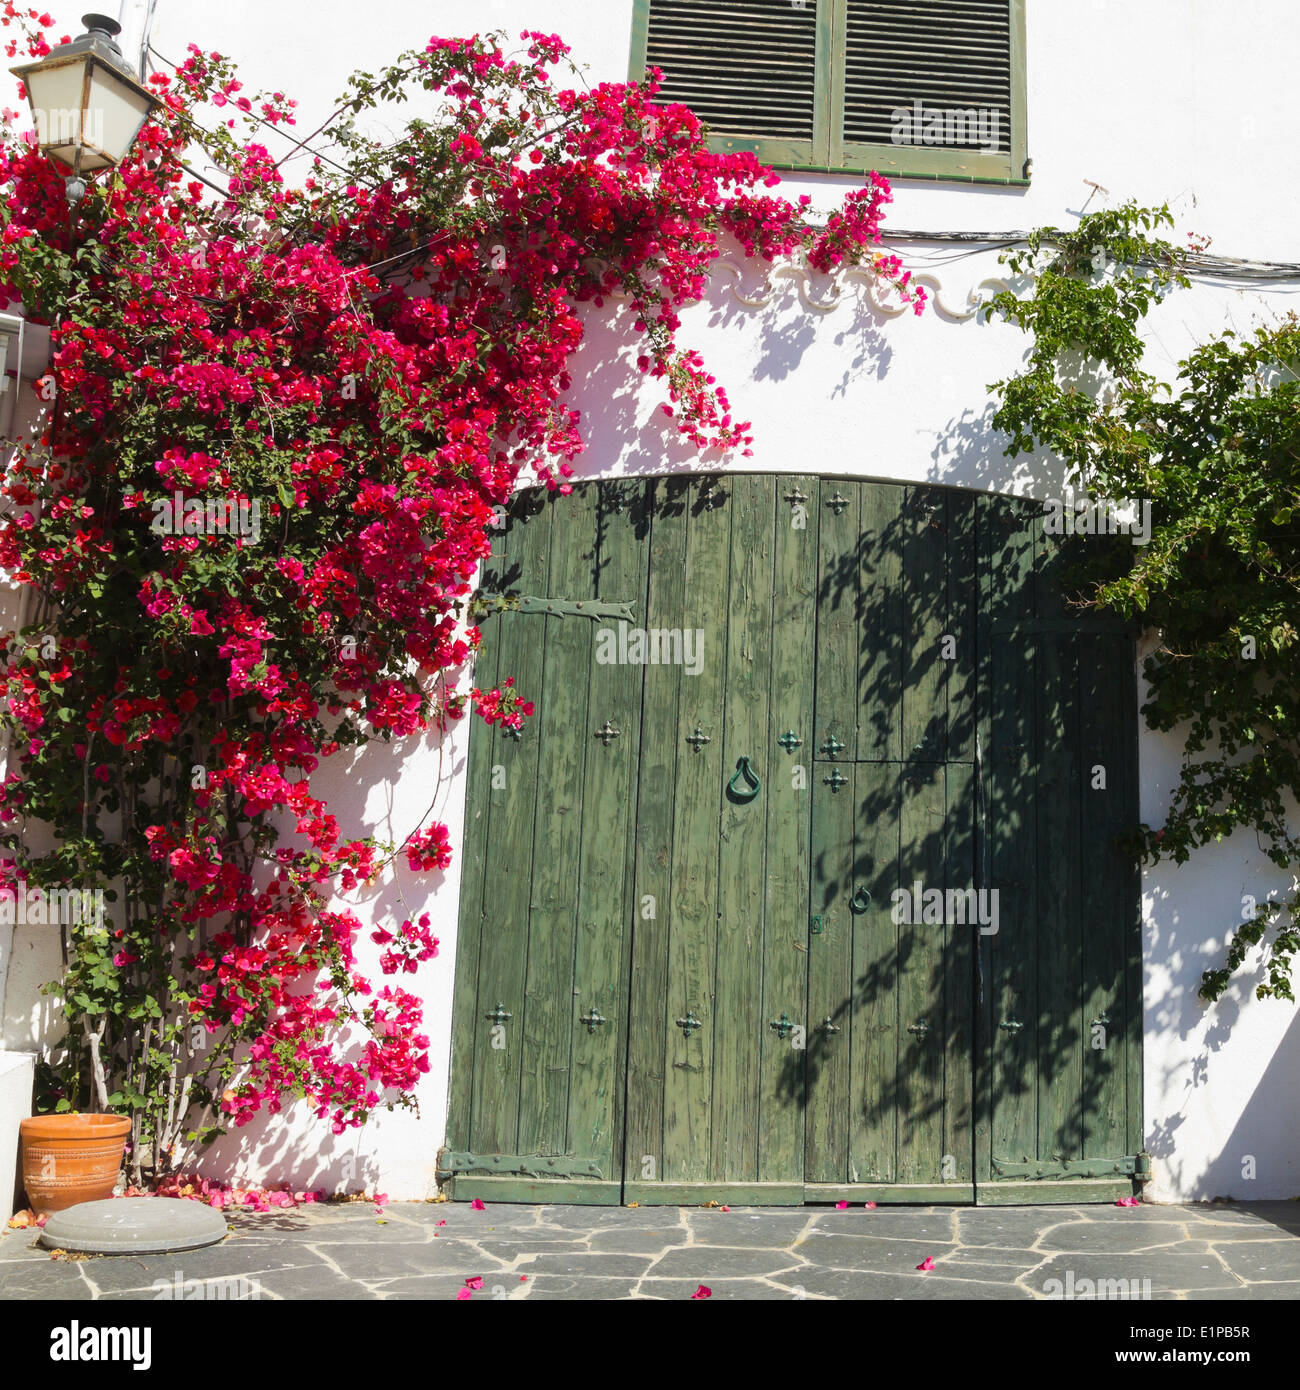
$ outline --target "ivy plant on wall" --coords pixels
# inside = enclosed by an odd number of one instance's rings
[[[1168,383],[1146,369],[1141,322],[1167,295],[1186,285],[1197,247],[1180,248],[1159,235],[1173,223],[1168,208],[1148,209],[1131,204],[1085,216],[1070,233],[1041,229],[1005,259],[1013,273],[1034,275],[1030,288],[997,294],[987,310],[1032,335],[1025,368],[993,386],[998,403],[993,423],[1008,434],[1010,455],[1041,446],[1064,461],[1075,486],[1089,498],[1152,503],[1150,544],[1128,548],[1121,564],[1112,549],[1079,577],[1086,604],[1141,621],[1159,636],[1144,666],[1150,693],[1142,712],[1152,729],[1180,732],[1185,755],[1162,827],[1140,826],[1134,848],[1147,861],[1185,862],[1199,847],[1250,830],[1271,862],[1295,875],[1300,849],[1288,818],[1300,795],[1300,322],[1293,312],[1256,325],[1247,333],[1225,332],[1189,353]],[[1240,919],[1223,924],[1229,939],[1224,959],[1204,973],[1200,994],[1209,1001],[1219,998],[1254,946],[1265,945],[1257,996],[1293,1000],[1292,961],[1300,941],[1296,923],[1300,897],[1294,876],[1289,894],[1244,894]]]

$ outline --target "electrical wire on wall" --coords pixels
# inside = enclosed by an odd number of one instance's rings
[[[927,242],[968,248],[948,255],[939,254],[923,258],[930,263],[947,263],[994,251],[1000,251],[1027,244],[1029,233],[1016,230],[1003,232],[925,231],[892,228],[882,231],[881,241],[891,243]],[[1197,277],[1256,283],[1300,281],[1300,263],[1286,263],[1209,255],[1202,252],[1188,255],[1187,274]]]

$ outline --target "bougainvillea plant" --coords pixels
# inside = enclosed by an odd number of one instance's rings
[[[862,264],[921,309],[924,295],[876,242],[889,185],[874,174],[820,225],[751,154],[715,154],[688,109],[655,103],[656,80],[567,91],[551,77],[568,62],[558,38],[527,32],[513,49],[499,36],[433,40],[376,75],[354,76],[329,121],[298,141],[285,94],[245,95],[229,61],[193,48],[179,66],[148,79],[164,103],[123,166],[96,182],[69,218],[61,172],[12,128],[0,154],[0,282],[31,318],[54,326],[42,429],[17,450],[4,477],[0,564],[31,592],[25,623],[9,644],[3,883],[11,892],[103,887],[111,903],[107,924],[67,926],[61,996],[71,1031],[58,1082],[61,1106],[128,1108],[135,1117],[136,1169],[166,1170],[174,1148],[304,1096],[335,1132],[363,1122],[376,1106],[408,1103],[428,1060],[420,1000],[397,983],[438,951],[427,920],[364,923],[345,898],[384,873],[439,871],[452,855],[446,828],[427,818],[397,847],[340,825],[311,783],[322,761],[366,741],[436,735],[468,709],[515,727],[533,707],[509,681],[490,691],[458,688],[479,639],[464,607],[498,509],[525,483],[566,490],[581,432],[566,395],[586,312],[621,310],[632,357],[662,387],[675,428],[714,457],[745,450],[751,438],[698,354],[679,342],[679,308],[699,296],[727,238],[756,258],[802,255],[817,270]],[[360,974],[354,945],[365,931],[382,947],[379,983]],[[6,8],[33,53],[46,52],[42,17]],[[367,112],[391,108],[383,140],[365,134]],[[295,186],[280,167],[288,157],[310,168]],[[392,139],[391,106],[416,110]],[[36,826],[57,846],[45,854],[30,848]]]

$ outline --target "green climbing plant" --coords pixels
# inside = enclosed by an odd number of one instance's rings
[[[1101,547],[1075,574],[1081,604],[1140,620],[1158,639],[1144,664],[1150,692],[1142,712],[1151,729],[1182,733],[1185,756],[1162,827],[1138,826],[1131,841],[1142,862],[1186,861],[1198,848],[1242,830],[1253,831],[1264,855],[1294,877],[1281,894],[1244,897],[1221,963],[1203,973],[1200,995],[1213,1002],[1256,945],[1265,945],[1257,996],[1293,1000],[1292,965],[1300,940],[1297,924],[1299,844],[1287,818],[1300,793],[1300,381],[1300,321],[1293,312],[1256,325],[1248,332],[1225,331],[1181,360],[1171,382],[1149,372],[1141,321],[1170,294],[1188,286],[1200,244],[1180,247],[1161,236],[1174,222],[1168,209],[1127,204],[1084,216],[1073,231],[1037,230],[1002,260],[1021,283],[991,300],[985,312],[1020,327],[1032,340],[1023,370],[989,387],[995,394],[994,424],[1009,436],[1008,455],[1045,448],[1066,464],[1069,483],[1089,499],[1151,503],[1151,535],[1146,546]]]

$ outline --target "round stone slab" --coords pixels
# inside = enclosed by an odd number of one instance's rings
[[[189,1250],[214,1244],[227,1236],[227,1225],[220,1212],[209,1206],[181,1198],[145,1197],[108,1199],[84,1203],[49,1216],[39,1240],[46,1247],[73,1252],[104,1255],[160,1253]]]

